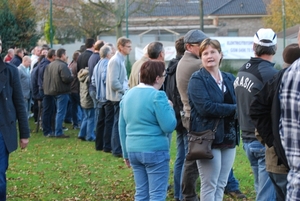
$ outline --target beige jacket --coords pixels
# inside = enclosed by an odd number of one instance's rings
[[[180,94],[181,100],[183,104],[183,109],[185,113],[185,117],[190,117],[190,112],[191,108],[190,108],[188,96],[187,91],[189,81],[191,76],[195,71],[199,70],[202,65],[200,58],[188,51],[185,51],[184,55],[183,56],[179,62],[177,67],[176,76],[177,87]]]
[[[149,58],[145,56],[144,55],[141,59],[136,61],[132,66],[132,67],[129,79],[129,84],[128,82],[129,88],[131,88],[138,85],[139,83],[139,75],[141,67],[143,64],[144,63],[149,60]]]
[[[89,93],[89,71],[87,66],[85,69],[81,69],[78,73],[78,78],[80,85],[80,101],[81,107],[87,109],[94,108],[94,103]]]

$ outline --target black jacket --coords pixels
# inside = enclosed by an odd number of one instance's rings
[[[174,57],[170,62],[167,69],[166,68],[166,73],[167,75],[164,83],[164,87],[163,87],[168,97],[168,99],[172,101],[177,121],[177,123],[176,130],[180,130],[181,131],[185,129],[182,124],[180,112],[181,111],[183,110],[183,104],[182,104],[180,95],[177,88],[176,78],[176,74],[177,66],[179,61],[182,57],[181,55],[177,55],[175,59]]]
[[[268,147],[274,146],[275,152],[278,157],[278,165],[283,164],[288,168],[289,168],[283,147],[281,141],[279,131],[279,122],[281,113],[280,109],[279,90],[282,76],[286,69],[283,69],[264,85],[262,89],[255,95],[250,107],[250,111],[249,112],[259,134],[262,138],[264,143],[266,143]]]

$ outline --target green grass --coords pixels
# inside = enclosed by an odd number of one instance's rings
[[[57,139],[44,137],[41,131],[37,133],[32,132],[28,148],[24,150],[19,149],[10,155],[9,168],[7,172],[8,188],[7,190],[8,200],[13,201],[41,201],[56,200],[73,201],[77,200],[86,201],[132,201],[134,194],[134,186],[133,175],[131,169],[127,168],[121,158],[116,158],[107,153],[95,151],[93,142],[84,142],[77,139],[78,131],[71,129],[71,124],[65,124],[70,130],[65,132],[72,137],[69,139]],[[240,188],[242,192],[246,193],[248,200],[255,200],[255,194],[253,184],[253,177],[250,166],[241,145],[237,149],[237,154],[234,166],[234,170],[235,176],[240,180]],[[172,142],[170,168],[170,183],[173,184],[173,169],[176,151],[175,146],[175,134],[174,132]],[[169,191],[167,200],[173,200],[173,190]],[[30,121],[32,131],[35,127],[32,118]],[[226,195],[224,200],[231,200]]]

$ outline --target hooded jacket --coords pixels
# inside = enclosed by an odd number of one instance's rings
[[[94,104],[92,99],[89,93],[89,72],[88,67],[84,69],[82,69],[79,71],[77,76],[80,84],[80,103],[82,107],[83,108],[87,109],[94,108]]]

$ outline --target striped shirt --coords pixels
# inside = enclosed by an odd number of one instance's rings
[[[285,150],[286,155],[287,159],[290,169],[288,176],[287,194],[286,201],[300,201],[300,141],[300,59],[298,59],[287,69],[282,78],[282,82],[279,90],[279,94],[281,109],[281,117],[279,125],[280,135],[282,144]]]

